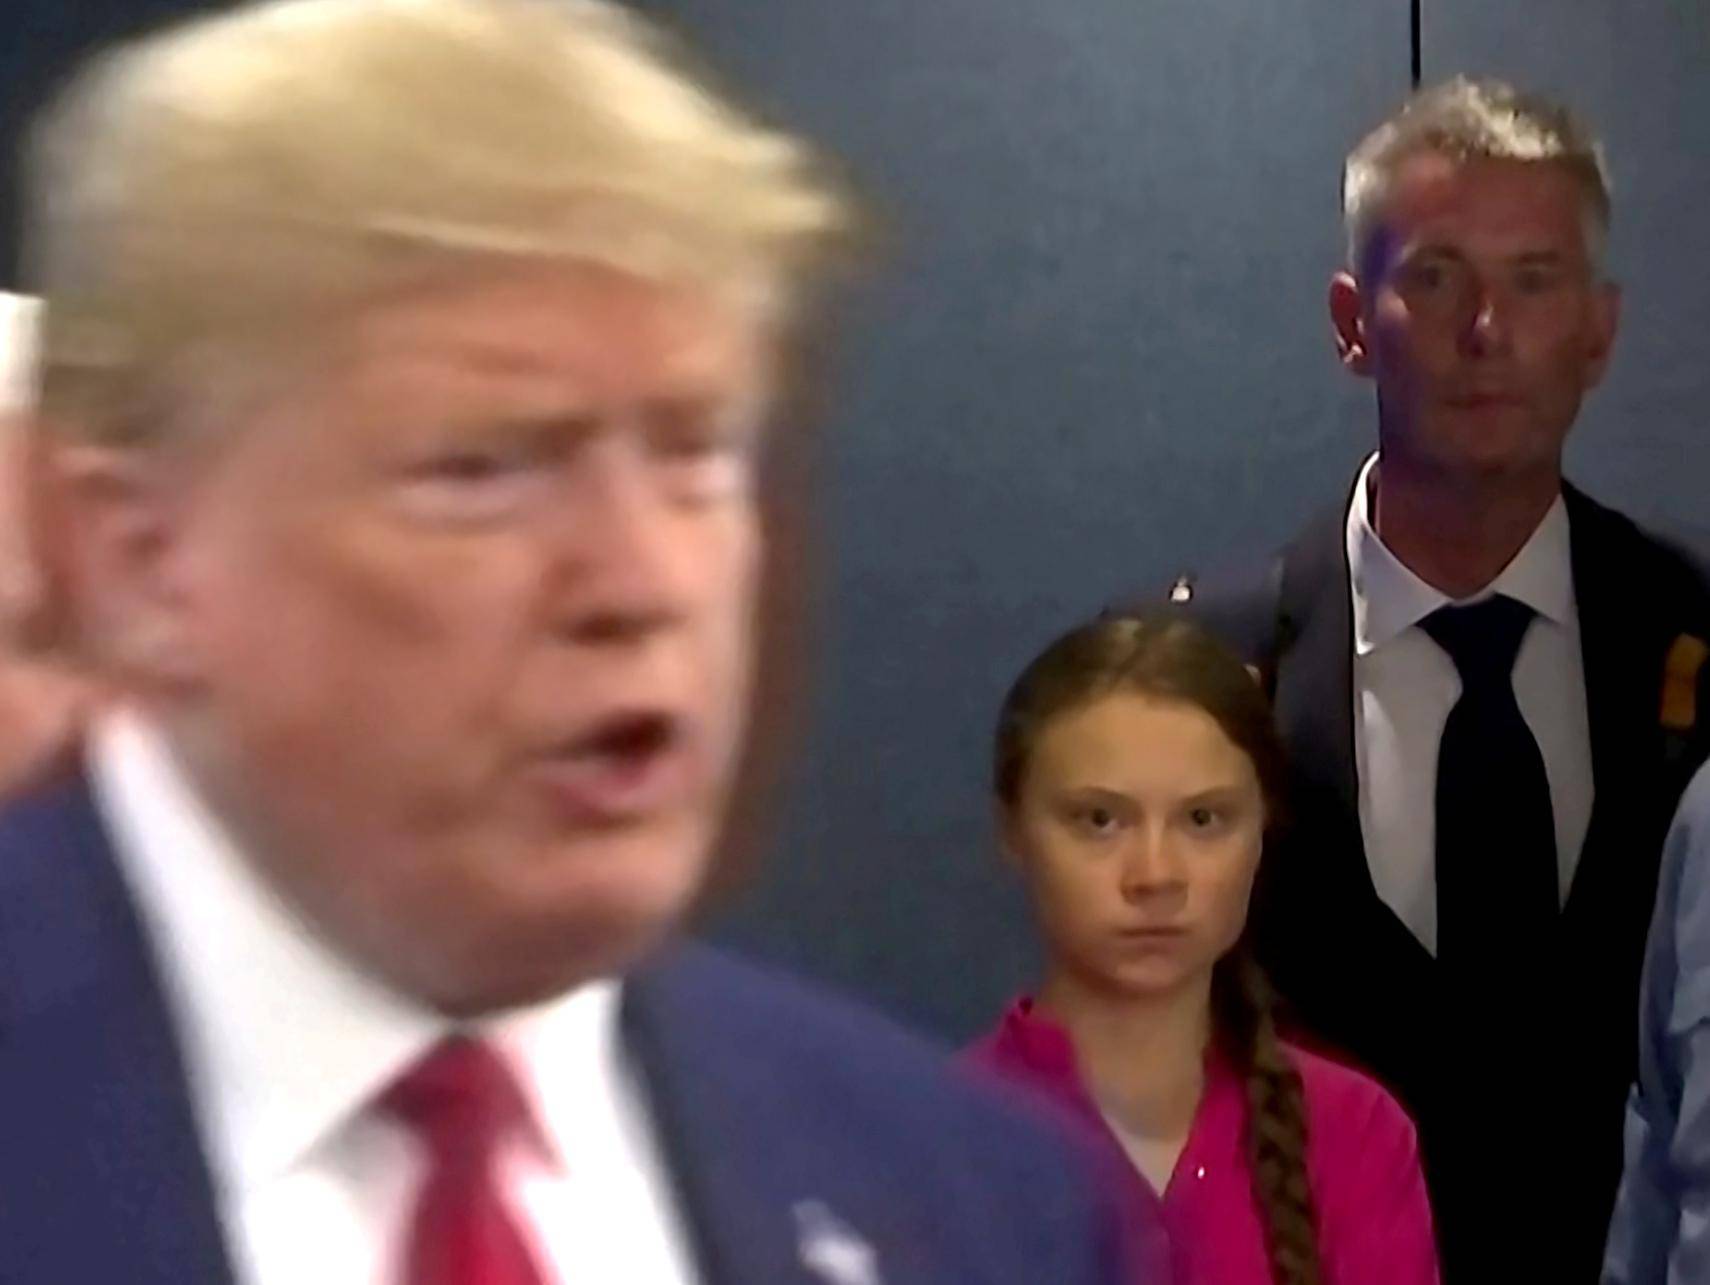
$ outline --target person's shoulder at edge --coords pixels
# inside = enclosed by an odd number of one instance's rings
[[[1681,983],[1681,937],[1694,938],[1694,927],[1710,927],[1695,922],[1710,911],[1710,761],[1699,766],[1681,794],[1662,853],[1658,898],[1648,949],[1652,959],[1648,967],[1666,966],[1666,975],[1648,977],[1647,989],[1668,994]],[[1694,959],[1701,959],[1703,952],[1693,952]]]
[[[1671,853],[1678,852],[1677,862],[1688,861],[1690,853],[1710,847],[1710,762],[1697,771],[1682,795],[1674,821],[1670,845]]]
[[[1358,1281],[1382,1279],[1395,1285],[1430,1285],[1438,1279],[1431,1212],[1423,1178],[1415,1126],[1398,1101],[1374,1078],[1334,1059],[1290,1044],[1287,1052],[1301,1075],[1307,1110],[1308,1162],[1321,1223],[1325,1254],[1334,1278]]]

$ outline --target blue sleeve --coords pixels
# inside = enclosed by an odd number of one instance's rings
[[[1702,769],[1686,793],[1666,842],[1641,987],[1639,1068],[1626,1113],[1624,1173],[1612,1223],[1603,1274],[1604,1285],[1699,1285],[1710,1280],[1710,768]]]

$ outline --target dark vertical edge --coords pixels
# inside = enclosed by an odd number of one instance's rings
[[[1410,17],[1411,83],[1414,89],[1419,88],[1422,80],[1422,10],[1423,0],[1410,0]]]

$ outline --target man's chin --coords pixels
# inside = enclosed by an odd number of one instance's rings
[[[395,979],[416,999],[451,1018],[468,1020],[545,1003],[598,979],[620,976],[661,945],[679,921],[676,915],[660,914],[648,917],[615,918],[591,923],[586,915],[554,937],[532,932],[503,937],[485,948],[473,948],[456,956],[416,957]]]
[[[403,936],[386,924],[385,937],[361,953],[392,987],[442,1013],[463,1019],[534,1005],[569,992],[593,980],[622,974],[659,946],[686,917],[699,884],[695,868],[686,865],[639,881],[633,871],[607,870],[605,878],[581,878],[573,889],[512,889],[503,897],[471,898],[433,928],[423,925]]]
[[[1560,472],[1560,452],[1558,448],[1547,447],[1518,432],[1501,432],[1499,426],[1492,426],[1488,432],[1463,434],[1448,448],[1433,452],[1437,466],[1444,475],[1497,480],[1539,476]]]

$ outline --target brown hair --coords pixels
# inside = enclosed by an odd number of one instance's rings
[[[1266,697],[1246,667],[1208,632],[1184,618],[1106,618],[1076,628],[1050,644],[1020,675],[1003,703],[995,736],[994,789],[1001,804],[1014,805],[1039,734],[1058,717],[1114,691],[1128,691],[1192,705],[1208,714],[1253,764],[1265,800],[1268,831],[1274,828],[1283,814],[1286,780],[1285,757]],[[1212,1014],[1216,1040],[1243,1076],[1247,1103],[1246,1148],[1275,1280],[1281,1285],[1320,1285],[1324,1279],[1313,1200],[1305,1160],[1308,1128],[1301,1077],[1276,1034],[1273,991],[1243,945],[1218,962],[1213,979]]]

